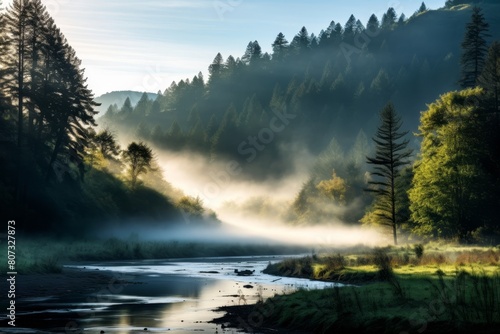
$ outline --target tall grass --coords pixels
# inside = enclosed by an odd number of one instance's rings
[[[457,271],[453,278],[438,274],[431,278],[400,278],[395,274],[392,279],[406,294],[395,294],[393,285],[381,282],[359,287],[338,287],[317,291],[301,290],[290,295],[278,296],[267,300],[265,304],[274,311],[267,320],[289,328],[313,330],[314,333],[353,332],[380,332],[389,333],[416,332],[424,327],[435,328],[427,332],[438,333],[445,329],[449,333],[459,331],[466,332],[480,324],[483,333],[494,333],[500,324],[500,275],[493,276],[478,272],[471,274],[464,271]]]
[[[392,266],[392,261],[391,256],[389,256],[386,249],[380,248],[376,248],[373,253],[373,258],[374,262],[378,269],[378,274],[380,279],[390,284],[393,289],[394,294],[404,299],[404,291],[401,285],[395,275]]]
[[[483,272],[474,271],[470,273],[458,269],[455,278],[447,280],[442,273],[438,273],[438,278],[437,282],[429,281],[440,300],[446,307],[449,319],[465,322],[473,321],[484,322],[489,324],[500,321],[500,274],[488,275]]]

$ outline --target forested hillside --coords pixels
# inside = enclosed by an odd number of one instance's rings
[[[16,1],[5,11],[0,12],[0,113],[0,200],[3,219],[17,220],[21,223],[16,226],[20,233],[33,234],[42,233],[79,235],[97,228],[104,229],[111,226],[118,226],[130,220],[139,219],[145,224],[157,222],[166,226],[189,219],[200,221],[209,216],[199,200],[187,197],[164,180],[151,149],[142,143],[132,143],[122,150],[118,145],[113,133],[104,130],[96,133],[95,109],[99,104],[93,101],[93,93],[87,86],[80,60],[40,0]],[[212,214],[209,221],[216,221]]]
[[[96,110],[99,111],[99,115],[96,117],[102,116],[110,107],[114,110],[116,110],[125,103],[125,101],[129,98],[130,106],[135,107],[141,98],[143,94],[142,92],[130,91],[114,91],[109,93],[104,94],[94,99],[95,102],[101,104],[98,106],[96,106]],[[156,93],[147,94],[148,98],[153,100],[156,99],[157,95]]]
[[[265,52],[270,46],[261,46],[258,41],[251,41],[242,55],[217,55],[209,68],[209,78],[204,78],[201,73],[193,78],[174,83],[154,101],[142,100],[135,109],[125,105],[118,110],[110,108],[103,122],[113,127],[125,127],[129,133],[132,129],[142,138],[170,151],[186,149],[204,153],[213,157],[230,157],[244,164],[253,163],[244,171],[256,178],[284,176],[291,168],[293,156],[290,147],[297,143],[315,155],[323,151],[334,137],[343,150],[349,150],[360,130],[371,138],[378,121],[378,113],[389,100],[393,102],[408,129],[416,132],[421,111],[441,94],[459,88],[461,50],[460,46],[471,11],[471,5],[451,5],[439,10],[428,11],[424,5],[408,18],[391,8],[381,17],[371,16],[368,22],[360,22],[353,14],[345,24],[333,21],[320,32],[309,32],[305,26],[294,36],[277,35],[271,51]],[[484,3],[486,19],[491,23],[492,40],[499,37],[498,3]]]
[[[424,4],[408,18],[390,7],[382,17],[371,16],[367,23],[360,22],[353,14],[345,24],[334,22],[318,33],[311,33],[303,26],[295,36],[277,35],[269,53],[256,41],[250,41],[241,57],[217,55],[209,67],[209,78],[204,78],[201,72],[193,78],[175,82],[153,101],[144,94],[135,108],[126,103],[120,108],[109,108],[102,121],[112,128],[132,133],[162,149],[173,151],[194,151],[216,160],[225,158],[238,162],[246,177],[257,182],[283,179],[294,171],[295,163],[304,157],[315,157],[307,180],[282,219],[296,225],[305,225],[343,222],[388,225],[393,231],[395,243],[399,229],[422,236],[443,236],[470,239],[473,232],[495,229],[489,207],[499,200],[491,186],[498,183],[498,156],[493,153],[497,139],[493,134],[496,122],[481,116],[478,127],[468,127],[478,112],[496,110],[488,105],[495,76],[488,85],[479,82],[488,49],[500,36],[500,4],[494,1],[447,1],[443,8],[429,11]],[[483,141],[455,146],[448,143],[450,133],[441,133],[443,142],[426,139],[428,129],[423,124],[436,107],[429,103],[448,104],[450,116],[464,108],[468,110],[461,122],[450,120],[450,125],[456,126],[456,136],[482,136]],[[403,143],[389,142],[387,148],[379,146],[387,137],[371,140],[381,119],[380,111],[386,106],[394,112]],[[444,175],[455,175],[455,179],[423,172],[419,167],[433,149],[450,158],[462,156],[465,160],[453,160],[453,169],[442,169]],[[386,152],[394,144],[409,149],[401,154],[410,159],[393,162],[393,156],[380,156],[380,152]],[[392,166],[386,175],[382,166],[374,173],[367,163],[367,157],[375,154],[375,142],[378,156],[371,160],[383,165],[389,161]],[[488,92],[474,91],[452,92],[481,85]],[[490,73],[497,73],[495,57],[490,55]],[[435,120],[434,131],[447,131],[440,122]],[[462,195],[446,194],[445,189],[454,189]],[[490,185],[474,192],[476,184]],[[459,155],[458,148],[468,151],[469,155]],[[437,181],[444,188],[434,189]],[[484,215],[476,215],[479,207]],[[365,190],[375,191],[374,197]],[[470,185],[467,192],[462,184]],[[433,207],[425,206],[435,200]],[[425,139],[420,148],[420,137]],[[379,195],[387,196],[382,202]]]
[[[198,161],[231,162],[245,182],[277,184],[296,172],[297,163],[310,168],[300,176],[304,183],[298,194],[292,194],[272,218],[292,225],[349,224],[389,225],[396,244],[399,231],[423,237],[456,237],[467,241],[486,233],[499,234],[495,210],[499,203],[500,161],[498,154],[498,118],[500,87],[500,5],[495,1],[448,1],[442,9],[429,11],[424,4],[408,18],[390,7],[380,19],[373,14],[365,24],[352,15],[346,24],[333,22],[319,33],[311,33],[303,26],[294,37],[278,33],[269,53],[256,41],[249,42],[241,57],[216,55],[206,79],[201,72],[192,78],[175,82],[161,94],[143,93],[135,104],[128,91],[122,105],[109,101],[109,97],[124,98],[120,92],[103,97],[110,105],[96,124],[97,104],[86,80],[80,61],[40,0],[16,1],[0,14],[0,109],[0,196],[3,213],[23,219],[25,231],[59,230],[62,234],[121,225],[129,221],[170,225],[188,220],[204,224],[218,222],[214,212],[204,208],[202,199],[186,196],[164,179],[156,153],[159,149],[206,157]],[[255,215],[274,207],[263,199],[257,200],[266,210],[253,206]]]

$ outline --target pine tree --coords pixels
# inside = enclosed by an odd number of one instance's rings
[[[40,104],[43,104],[45,97],[43,94],[44,76],[43,55],[47,49],[47,44],[46,44],[49,26],[50,18],[44,6],[40,0],[33,0],[28,2],[28,18],[27,41],[29,50],[28,54],[29,65],[28,63],[30,77],[27,92],[27,98],[28,120],[27,133],[32,145],[35,138],[34,130],[35,124],[35,119],[40,119]]]
[[[423,1],[417,13],[419,13],[419,14],[424,12],[427,11],[427,8],[424,2]]]
[[[250,41],[243,56],[242,55],[241,61],[245,64],[250,65],[254,64],[259,60],[262,58],[262,50],[258,42],[259,41]]]
[[[127,116],[133,112],[133,109],[131,101],[129,97],[127,97],[123,104],[121,108],[121,113]]]
[[[220,79],[223,72],[224,66],[224,60],[221,54],[219,53],[218,53],[209,67],[209,85],[213,84],[213,83],[218,81]]]
[[[460,83],[463,88],[468,88],[475,87],[478,83],[478,79],[484,67],[487,45],[486,38],[490,36],[488,33],[489,25],[485,20],[481,8],[476,6],[473,10],[471,21],[466,27],[466,32],[462,46],[463,52],[461,60],[462,70],[462,75]]]
[[[380,27],[380,23],[376,15],[374,14],[372,14],[369,19],[367,23],[366,29],[369,34],[369,36],[375,36],[378,34]]]
[[[376,152],[374,157],[367,157],[367,163],[374,166],[374,171],[372,174],[376,179],[369,181],[370,188],[366,190],[372,192],[376,195],[374,206],[375,219],[378,224],[389,226],[392,230],[394,244],[397,245],[397,229],[400,223],[397,217],[396,212],[397,201],[396,196],[396,182],[401,168],[409,163],[408,159],[411,155],[411,151],[407,149],[409,142],[405,137],[408,132],[400,132],[402,122],[393,105],[390,103],[381,111],[381,123],[373,140],[376,145]]]
[[[406,22],[406,15],[403,13],[402,13],[399,18],[398,23],[399,26],[404,25]]]
[[[7,33],[7,43],[10,51],[6,60],[6,65],[10,70],[10,75],[6,82],[5,88],[7,92],[12,98],[16,100],[17,116],[17,143],[18,147],[22,147],[24,139],[24,132],[25,94],[26,86],[25,79],[28,70],[27,66],[28,50],[27,42],[28,16],[28,9],[25,1],[21,0],[14,0],[7,12],[5,17]]]
[[[226,76],[227,77],[231,77],[234,73],[236,71],[237,65],[235,58],[231,55],[227,58],[227,59],[224,65]]]
[[[273,50],[273,54],[272,57],[274,60],[281,61],[285,58],[288,47],[288,42],[283,34],[283,33],[280,32],[277,36],[275,40],[272,45]]]
[[[88,144],[88,127],[96,125],[94,117],[97,113],[93,108],[100,105],[94,101],[94,96],[91,90],[85,85],[86,79],[84,76],[84,71],[80,69],[81,61],[77,58],[74,50],[66,44],[64,57],[65,61],[61,66],[62,80],[62,86],[64,89],[61,93],[62,98],[54,116],[53,123],[54,141],[52,144],[52,153],[45,178],[49,179],[55,163],[60,156],[65,165],[72,163],[78,167],[80,177],[83,182],[84,171],[84,157],[86,148]]]
[[[249,59],[248,57],[248,62],[251,66],[257,63],[263,57],[262,50],[257,40],[249,44],[250,50]],[[245,54],[242,58],[242,60],[247,56],[246,52]]]
[[[500,42],[495,41],[489,49],[487,58],[485,64],[484,68],[481,75],[478,80],[479,85],[484,88],[486,92],[491,98],[493,102],[492,104],[492,108],[494,112],[500,112]]]
[[[346,43],[350,43],[350,44],[354,43],[354,39],[356,32],[356,21],[357,21],[353,14],[351,15],[345,25],[343,31],[343,41]]]
[[[133,113],[137,116],[142,117],[146,116],[150,112],[152,103],[147,93],[145,92],[144,92],[141,97],[134,109]]]
[[[390,7],[387,12],[383,15],[381,26],[382,29],[388,30],[392,29],[395,25],[397,21],[397,15],[395,9],[392,7]]]
[[[294,50],[296,54],[302,54],[308,50],[309,49],[310,41],[310,37],[306,27],[302,27],[298,34],[294,37],[290,46]]]

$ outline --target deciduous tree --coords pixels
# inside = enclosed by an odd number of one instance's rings
[[[154,156],[151,148],[150,148],[145,144],[141,142],[140,143],[132,142],[123,153],[123,157],[128,164],[128,168],[127,173],[130,179],[132,189],[136,189],[138,183],[138,179],[141,174],[144,174],[151,170],[152,163]]]
[[[420,158],[415,162],[413,186],[409,192],[411,215],[416,225],[415,232],[421,235],[440,237],[458,237],[463,240],[469,237],[470,233],[487,222],[491,196],[496,193],[494,189],[495,183],[485,171],[484,164],[488,155],[488,146],[484,134],[487,122],[477,101],[483,98],[483,91],[479,87],[458,92],[453,92],[443,95],[422,114],[419,130],[422,138]]]

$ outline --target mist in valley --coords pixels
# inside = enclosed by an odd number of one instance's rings
[[[170,222],[168,228],[158,223],[145,225],[138,221],[131,221],[124,225],[99,232],[101,237],[115,237],[126,239],[134,235],[143,240],[218,243],[293,245],[304,246],[314,249],[360,245],[379,245],[386,244],[388,240],[380,232],[373,228],[354,226],[343,221],[338,217],[348,210],[364,210],[361,201],[353,201],[348,208],[328,200],[315,204],[324,211],[330,213],[330,217],[306,224],[291,223],[290,211],[294,201],[304,184],[310,177],[316,158],[304,148],[297,148],[292,166],[279,177],[273,176],[252,179],[252,173],[247,173],[252,167],[252,162],[240,163],[234,160],[222,159],[214,160],[195,152],[174,152],[160,149],[154,146],[155,159],[165,180],[178,192],[200,201],[205,209],[215,213],[216,217],[207,217],[208,226],[201,226],[185,213],[177,222]],[[125,143],[131,139],[117,131],[120,142]]]

